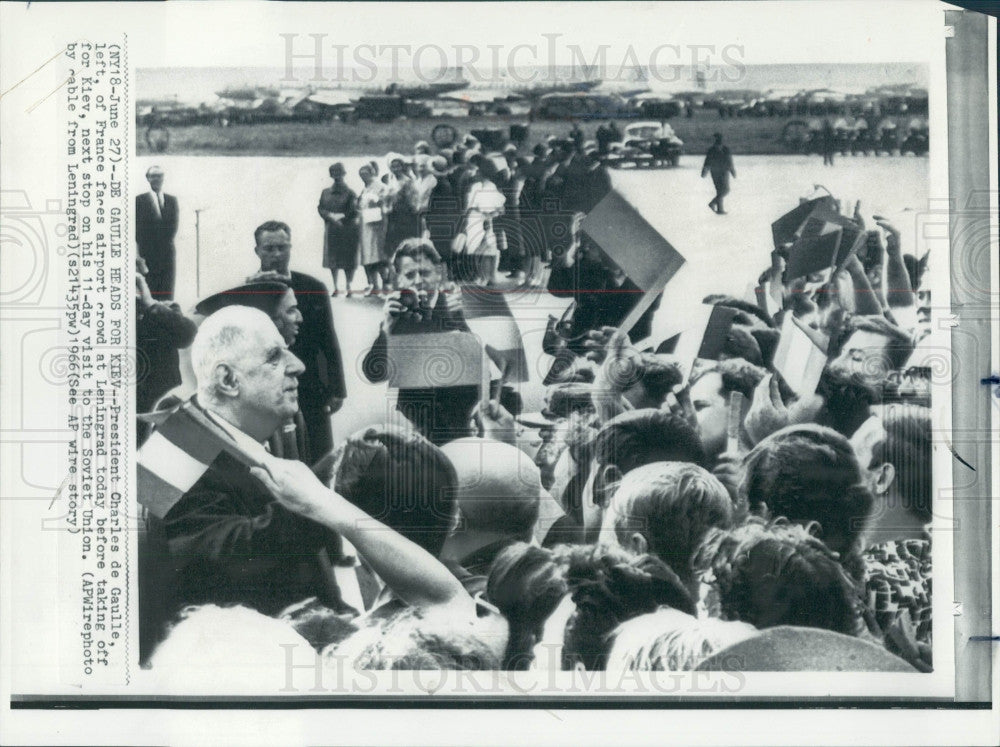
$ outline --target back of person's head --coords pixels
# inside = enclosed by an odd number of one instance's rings
[[[630,619],[614,632],[607,664],[607,671],[692,671],[703,661],[722,649],[758,635],[758,630],[752,625],[738,621],[727,621],[716,618],[698,618],[674,609],[666,608]]]
[[[932,504],[931,461],[932,457],[930,408],[913,404],[896,403],[877,408],[885,431],[885,438],[873,447],[871,464],[861,466],[874,470],[885,464],[893,465],[895,490],[903,506],[925,523],[932,521]]]
[[[171,690],[182,692],[242,692],[273,689],[274,682],[285,682],[289,652],[295,661],[313,656],[311,644],[287,623],[243,606],[223,607],[209,604],[185,608],[165,638],[153,652],[150,663],[158,682]]]
[[[394,269],[398,272],[403,258],[409,258],[415,261],[419,259],[424,258],[436,265],[440,265],[442,260],[439,254],[429,240],[420,238],[406,238],[396,247],[392,257],[392,264]]]
[[[290,288],[287,284],[277,281],[259,281],[235,287],[213,295],[199,302],[195,308],[195,312],[206,317],[224,308],[237,305],[259,309],[272,318],[277,314],[280,303]]]
[[[450,614],[446,609],[406,607],[388,618],[375,620],[338,644],[323,651],[324,664],[341,672],[344,664],[357,669],[379,670],[500,670],[500,662],[489,642],[482,639],[471,621],[462,616]]]
[[[552,550],[525,543],[516,543],[501,551],[494,560],[488,577],[486,595],[488,600],[497,607],[508,621],[510,628],[508,643],[503,662],[503,668],[509,670],[527,670],[533,658],[533,648],[541,637],[545,622],[556,608],[568,591],[564,572],[557,562]]]
[[[540,472],[530,457],[515,446],[483,438],[463,438],[445,444],[441,449],[457,472],[457,495],[456,502],[459,520],[458,532],[489,532],[516,538],[525,541],[530,540],[538,515],[542,489]]]
[[[669,355],[644,352],[638,357],[642,369],[641,380],[642,386],[649,398],[658,403],[662,403],[673,388],[683,380],[683,374],[676,359]]]
[[[622,623],[636,616],[652,612],[664,605],[691,615],[695,614],[695,605],[683,583],[665,563],[652,555],[635,555],[619,548],[584,546],[565,546],[555,551],[565,569],[566,580],[576,608],[566,624],[562,654],[562,669],[572,669],[581,665],[588,670],[600,670],[605,668],[612,633]]]
[[[626,475],[614,495],[609,508],[604,515],[605,528],[612,530],[619,546],[638,553],[651,553],[663,561],[686,583],[690,578],[692,556],[706,533],[712,527],[728,527],[732,519],[733,508],[731,499],[725,487],[710,473],[693,463],[661,462],[637,468]]]
[[[717,590],[722,619],[743,621],[761,629],[782,625],[823,628],[849,635],[857,635],[861,628],[859,590],[839,562],[837,556],[806,528],[781,522],[769,523],[758,517],[749,517],[745,523],[731,529],[714,529],[709,532],[695,558],[695,567],[701,578]]]
[[[759,443],[744,459],[744,476],[739,489],[753,513],[774,517],[784,517],[794,522],[818,524],[819,535],[830,548],[845,556],[852,553],[872,507],[873,499],[871,492],[863,485],[863,477],[852,446],[846,438],[829,428],[815,425],[797,425],[781,429]]]
[[[454,516],[454,500],[457,478],[453,465],[440,449],[412,430],[392,425],[366,427],[349,437],[336,452],[333,489],[371,516],[422,547],[435,556],[439,554],[452,525]]]
[[[663,461],[690,462],[701,465],[705,463],[705,453],[697,433],[687,420],[680,416],[665,410],[651,409],[641,409],[623,413],[604,424],[597,436],[594,448],[594,458],[599,465],[614,465],[623,474],[643,465]]]
[[[755,389],[767,374],[767,370],[738,357],[720,361],[711,369],[720,374],[722,386],[721,394],[726,398],[734,391],[740,392],[749,402],[753,400]]]

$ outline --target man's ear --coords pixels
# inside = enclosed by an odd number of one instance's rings
[[[895,478],[895,468],[893,464],[885,462],[876,469],[872,485],[873,492],[878,495],[883,495],[887,494]]]
[[[239,379],[234,369],[226,363],[218,363],[213,372],[213,377],[216,390],[221,396],[232,397],[238,396],[239,392]]]
[[[645,555],[648,551],[648,542],[644,535],[638,532],[634,532],[629,538],[628,545],[628,549],[636,555]]]
[[[255,244],[254,249],[254,253],[259,257],[257,258],[261,258],[261,252],[259,246]]]
[[[623,476],[622,471],[615,465],[609,464],[602,467],[599,476],[600,480],[599,489],[599,495],[595,495],[595,502],[602,506],[608,506]]]

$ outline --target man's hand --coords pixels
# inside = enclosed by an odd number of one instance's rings
[[[866,230],[866,225],[864,219],[861,213],[861,202],[859,199],[855,204],[853,214],[853,219],[859,226],[861,230]]]
[[[604,346],[605,354],[604,360],[595,382],[595,390],[605,392],[623,392],[635,384],[637,380],[637,374],[640,369],[639,354],[632,346],[627,333],[615,328],[603,328],[599,334],[603,336],[605,329],[609,329],[610,333]]]
[[[742,455],[725,452],[718,457],[717,463],[711,473],[725,486],[735,504],[737,503],[738,489],[742,476],[742,465],[743,459]]]
[[[144,312],[154,305],[156,302],[152,295],[145,278],[142,274],[137,272],[136,275],[136,289],[140,305]]]
[[[744,429],[755,445],[776,431],[787,426],[809,422],[813,420],[823,404],[823,398],[814,394],[801,398],[790,407],[786,407],[782,400],[776,376],[772,374],[762,380],[755,390],[753,400],[744,422]]]
[[[406,309],[401,302],[401,295],[399,291],[394,291],[387,295],[383,307],[383,319],[382,324],[383,328],[386,332],[390,331],[396,319],[405,313]]]
[[[313,519],[325,514],[336,513],[337,502],[347,502],[322,484],[308,465],[298,460],[288,460],[266,455],[262,466],[255,466],[250,469],[251,474],[263,484],[276,500],[283,507],[297,514]]]
[[[325,408],[325,412],[330,415],[334,414],[342,408],[344,402],[344,398],[336,397],[332,397],[329,401]]]
[[[491,400],[487,403],[480,403],[473,414],[477,427],[482,433],[483,438],[489,439],[515,445],[519,434],[522,429],[511,413],[495,400]]]
[[[900,232],[895,226],[882,216],[874,216],[877,225],[886,232],[886,252],[889,254],[897,254],[901,251]]]
[[[449,313],[456,314],[462,311],[463,307],[461,288],[455,282],[449,282],[441,287],[440,292],[444,300],[445,307]]]
[[[273,270],[268,270],[266,271],[260,271],[251,275],[246,278],[246,283],[266,282],[271,281],[286,282],[288,278]]]
[[[586,358],[597,363],[603,363],[608,353],[608,347],[614,334],[617,332],[617,327],[604,326],[597,330],[591,330],[587,332],[582,346],[587,350]],[[626,336],[626,343],[628,339]]]

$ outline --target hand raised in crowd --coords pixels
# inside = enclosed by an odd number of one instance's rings
[[[695,430],[700,432],[700,428],[697,417],[696,411],[690,397],[690,381],[681,388],[676,391],[669,394],[664,402],[664,406],[675,414],[684,418]],[[679,362],[677,367],[680,368]]]
[[[606,327],[596,333],[601,340],[600,346],[604,350],[603,363],[598,372],[595,382],[595,389],[612,392],[623,392],[636,383],[636,373],[642,370],[637,359],[640,353],[632,346],[628,334],[614,327]]]
[[[727,490],[735,505],[739,502],[738,497],[738,490],[742,475],[743,456],[730,452],[725,452],[719,455],[716,465],[712,468],[712,473]]]
[[[900,231],[883,216],[877,215],[874,218],[877,225],[886,232],[886,236],[885,249],[888,254],[898,254],[901,250]]]
[[[509,444],[516,445],[517,438],[522,429],[511,413],[496,400],[491,400],[487,403],[480,402],[473,413],[473,418],[483,438],[494,440]]]
[[[853,214],[853,219],[859,226],[863,231],[867,227],[864,219],[861,213],[861,202],[859,199],[855,204]]]
[[[590,360],[599,364],[604,362],[608,353],[608,347],[612,338],[617,331],[617,327],[604,326],[597,330],[591,330],[587,332],[582,346],[587,350],[585,357]],[[626,343],[628,339],[626,335]]]
[[[814,394],[799,399],[790,406],[786,406],[782,399],[776,376],[772,374],[761,380],[754,392],[754,396],[744,422],[744,429],[755,445],[771,434],[787,426],[809,422],[813,420],[823,404],[822,398]]]
[[[262,483],[280,505],[294,513],[316,520],[324,514],[331,514],[336,517],[337,501],[348,503],[345,499],[331,491],[321,483],[309,466],[300,460],[282,459],[267,455],[263,463],[250,469],[251,474]]]

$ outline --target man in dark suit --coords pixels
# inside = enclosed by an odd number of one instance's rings
[[[260,272],[250,278],[249,282],[270,279],[279,280],[293,289],[302,319],[300,330],[291,350],[304,364],[305,370],[299,378],[299,405],[305,422],[309,453],[304,461],[317,461],[333,448],[332,427],[330,417],[340,409],[346,396],[346,388],[340,349],[334,325],[328,290],[321,281],[306,274],[289,270],[291,243],[289,225],[278,221],[268,221],[255,230],[255,252],[260,260]]]
[[[409,239],[401,244],[393,257],[396,279],[396,290],[386,298],[383,319],[377,337],[362,363],[362,372],[373,384],[389,379],[388,335],[432,333],[469,330],[462,311],[460,289],[454,283],[444,284],[442,260],[429,240]],[[478,398],[478,388],[474,386],[452,386],[432,388],[408,388],[399,390],[396,408],[433,444],[440,445],[454,438],[468,435],[471,412]]]
[[[138,255],[144,259],[148,268],[146,279],[152,294],[158,300],[172,300],[175,280],[175,253],[174,240],[178,226],[178,203],[176,197],[163,193],[164,172],[159,166],[152,166],[145,174],[151,190],[137,196],[135,218]]]

